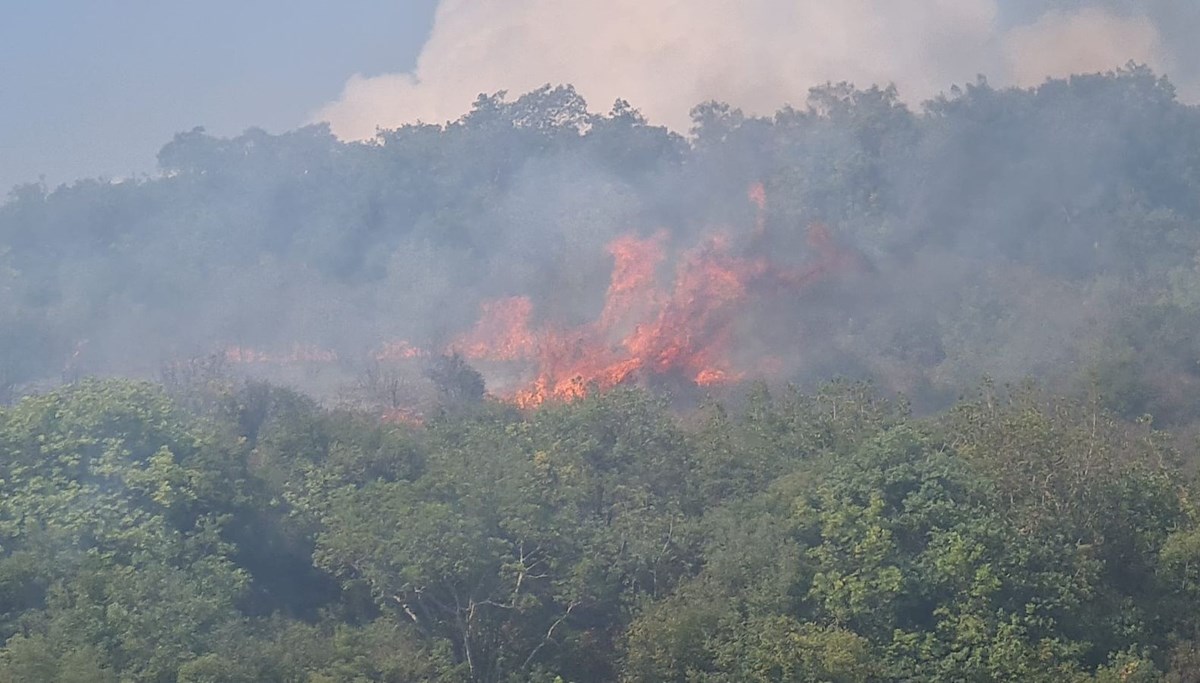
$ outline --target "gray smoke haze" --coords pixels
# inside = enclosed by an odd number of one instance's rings
[[[0,401],[32,384],[90,374],[148,374],[213,356],[329,396],[385,361],[419,379],[413,354],[388,361],[385,349],[421,347],[424,359],[458,346],[497,301],[525,301],[535,343],[552,345],[603,318],[615,266],[614,240],[662,238],[663,260],[653,276],[658,289],[598,342],[623,354],[620,336],[673,315],[682,338],[727,343],[733,374],[812,384],[836,376],[867,378],[936,408],[984,374],[1007,381],[1031,375],[1069,383],[1107,371],[1112,382],[1141,383],[1129,396],[1187,395],[1200,384],[1200,365],[1187,349],[1200,335],[1177,321],[1200,320],[1200,188],[1200,109],[1175,99],[1192,43],[1177,28],[1198,16],[1167,3],[855,0],[851,2],[585,3],[503,0],[487,3],[446,2],[415,72],[353,79],[344,96],[318,115],[333,122],[275,135],[256,129],[229,139],[196,130],[176,135],[159,153],[161,176],[117,184],[87,181],[59,189],[25,186],[0,208]],[[690,303],[724,299],[703,288],[711,272],[680,289],[684,265],[715,238],[730,246],[719,257],[743,260],[745,297],[693,316]],[[472,358],[498,395],[526,386],[555,353],[532,359]],[[696,379],[678,366],[637,379],[669,383]],[[1171,307],[1170,326],[1142,319],[1148,306]],[[1104,69],[1107,74],[1046,81],[1047,76]],[[446,125],[400,125],[417,119],[454,121]],[[1153,66],[1110,70],[1133,59]],[[1154,408],[1139,398],[1129,411]]]
[[[767,114],[786,104],[801,105],[809,87],[829,81],[896,85],[907,102],[918,102],[983,73],[1000,85],[1034,85],[1051,76],[1106,71],[1132,60],[1168,74],[1185,95],[1195,94],[1194,50],[1183,28],[1200,28],[1200,14],[1178,0],[1141,3],[1107,2],[1002,3],[997,0],[663,0],[587,0],[565,3],[554,0],[444,0],[438,7],[433,30],[413,72],[350,77],[340,98],[316,111],[314,120],[327,121],[342,139],[370,139],[377,129],[419,120],[438,123],[461,116],[480,92],[526,92],[546,83],[572,83],[595,106],[605,106],[620,97],[635,103],[651,122],[687,132],[691,106],[715,98],[756,114]]]

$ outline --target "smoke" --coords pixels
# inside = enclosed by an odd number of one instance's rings
[[[459,118],[479,94],[499,91],[526,92],[547,83],[572,83],[595,107],[622,98],[634,103],[651,122],[688,131],[690,108],[703,101],[718,99],[758,114],[770,113],[785,104],[802,104],[810,87],[829,81],[850,81],[860,85],[894,83],[909,102],[917,102],[982,73],[1003,84],[1034,85],[1046,77],[1109,70],[1134,59],[1161,71],[1187,61],[1171,58],[1157,27],[1167,14],[1145,9],[1089,6],[1050,10],[1032,17],[1015,16],[996,0],[708,0],[580,0],[569,3],[552,0],[443,0],[438,8],[433,29],[413,72],[350,77],[340,97],[317,111],[313,120],[328,121],[336,134],[345,139],[369,139],[377,130],[415,121],[438,122]]]
[[[1093,71],[1130,60],[1162,66],[1165,62],[1163,50],[1156,27],[1148,17],[1121,17],[1097,8],[1086,8],[1073,13],[1050,11],[1032,25],[1013,28],[1004,38],[1004,51],[1009,77],[1014,84],[1023,86],[1036,85],[1049,76]]]

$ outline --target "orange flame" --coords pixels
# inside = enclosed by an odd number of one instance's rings
[[[768,285],[797,289],[841,271],[857,268],[861,262],[855,253],[839,249],[825,226],[813,225],[808,240],[818,258],[809,267],[797,270],[778,269],[766,259],[734,256],[727,237],[717,236],[680,257],[671,290],[660,289],[656,273],[663,259],[664,234],[648,238],[624,235],[611,242],[608,249],[614,260],[611,280],[602,314],[592,323],[567,330],[553,326],[531,327],[532,303],[522,296],[485,303],[478,326],[464,338],[462,348],[473,358],[488,360],[522,360],[535,366],[535,378],[529,385],[509,395],[520,407],[533,407],[549,400],[572,400],[585,395],[591,388],[606,389],[644,375],[676,375],[704,387],[737,381],[746,374],[734,368],[730,355],[743,306],[754,291]]]
[[[751,368],[737,368],[732,353],[746,304],[756,294],[775,289],[795,291],[839,273],[861,270],[867,265],[859,253],[839,247],[827,227],[816,223],[808,230],[807,241],[814,257],[804,269],[779,268],[764,257],[736,254],[727,235],[716,235],[675,260],[673,274],[665,268],[668,237],[664,231],[648,237],[623,234],[606,247],[614,262],[602,312],[595,321],[574,328],[535,322],[533,300],[524,296],[511,296],[483,302],[477,324],[447,348],[476,361],[515,364],[529,382],[504,394],[520,407],[533,407],[550,400],[572,401],[585,395],[594,388],[604,389],[649,376],[673,376],[707,388],[741,380]],[[236,363],[336,362],[336,353],[298,344],[289,355],[273,355],[243,347],[229,347],[225,358]],[[433,354],[404,340],[385,343],[373,355],[378,362],[395,362],[426,358]],[[762,249],[768,196],[761,182],[750,185],[746,195],[756,209],[755,228],[750,250]],[[421,415],[404,409],[390,409],[383,417],[387,422],[419,424]],[[757,370],[778,374],[783,362],[770,356],[756,365]],[[662,286],[664,275],[672,275],[668,287]]]
[[[499,360],[515,360],[527,357],[537,349],[536,337],[529,329],[533,308],[532,302],[526,297],[511,297],[483,303],[481,317],[474,330],[454,344],[453,348],[469,358],[489,358]]]
[[[239,346],[231,346],[226,348],[224,352],[225,357],[228,362],[238,364],[277,364],[281,365],[303,363],[332,363],[338,360],[336,352],[311,345],[295,344],[290,352],[279,354],[273,354],[247,347]]]
[[[607,329],[611,329],[636,314],[659,304],[656,280],[656,270],[664,259],[663,244],[666,239],[665,233],[660,232],[651,238],[643,239],[633,236],[620,236],[607,247],[614,260],[611,281],[606,297],[605,307],[601,315],[601,325]]]
[[[373,353],[375,360],[382,362],[391,362],[416,359],[426,357],[429,355],[428,351],[415,346],[405,340],[398,340],[384,343],[379,350]]]

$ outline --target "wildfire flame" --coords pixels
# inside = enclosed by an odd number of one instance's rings
[[[798,290],[837,273],[858,271],[866,264],[859,253],[839,247],[826,226],[815,223],[808,231],[807,242],[815,257],[803,268],[780,268],[764,256],[738,254],[729,235],[716,235],[678,257],[672,269],[667,268],[668,235],[663,231],[650,236],[622,235],[611,242],[607,249],[614,262],[603,308],[595,322],[571,327],[535,321],[535,303],[527,296],[510,296],[484,302],[476,325],[447,348],[477,362],[518,364],[527,383],[501,393],[521,407],[534,407],[548,400],[570,400],[584,396],[591,388],[607,389],[643,376],[674,376],[701,386],[713,386],[741,380],[749,369],[736,367],[732,352],[745,305],[754,294]],[[241,347],[229,347],[225,358],[236,363],[332,362],[338,358],[334,352],[298,344],[289,355],[272,355]],[[399,362],[430,357],[429,351],[403,340],[386,343],[373,354],[376,361]],[[761,182],[750,185],[746,196],[756,209],[753,245],[760,249],[765,235],[767,195]],[[410,423],[417,418],[403,410],[391,410],[385,420]],[[767,357],[758,371],[782,365],[778,358]]]
[[[289,352],[281,353],[270,353],[243,346],[231,346],[226,348],[224,352],[225,358],[228,362],[238,364],[275,364],[282,365],[304,363],[332,363],[337,361],[338,357],[335,351],[311,345],[296,344]]]
[[[526,297],[510,297],[483,303],[480,320],[472,332],[454,344],[454,348],[467,357],[475,359],[514,360],[526,358],[537,350],[537,340],[529,329],[533,308],[532,302]]]
[[[766,258],[736,256],[727,236],[718,236],[685,253],[678,262],[671,288],[659,287],[657,273],[664,260],[664,233],[647,238],[628,235],[615,239],[607,249],[614,259],[611,279],[602,313],[595,322],[578,327],[532,326],[533,304],[527,297],[511,297],[485,303],[479,323],[455,348],[475,360],[529,361],[536,369],[532,383],[509,394],[509,398],[522,407],[533,407],[549,400],[571,400],[585,395],[590,388],[606,389],[626,382],[636,375],[677,375],[704,387],[736,381],[746,374],[734,367],[731,355],[740,312],[754,290],[799,289],[837,272],[858,269],[862,259],[857,253],[839,249],[825,225],[813,225],[807,238],[818,259],[802,269],[779,269]]]
[[[387,342],[378,350],[373,354],[375,361],[386,362],[391,362],[428,357],[430,355],[428,351],[415,346],[405,340],[398,340]]]

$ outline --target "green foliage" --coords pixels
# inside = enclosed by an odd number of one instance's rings
[[[18,189],[0,216],[0,681],[584,683],[606,681],[1193,681],[1200,670],[1200,521],[1191,474],[1198,360],[1200,120],[1164,80],[1133,64],[1114,73],[1049,81],[1035,89],[995,89],[981,79],[911,111],[894,90],[831,84],[813,90],[806,106],[759,119],[717,102],[697,107],[690,141],[649,124],[625,101],[596,116],[570,87],[546,87],[514,99],[485,94],[460,121],[382,131],[373,144],[339,143],[323,125],[275,136],[254,129],[232,140],[185,132],[161,150],[162,179]],[[362,349],[391,334],[434,348],[475,321],[482,297],[556,291],[539,316],[570,322],[597,307],[611,269],[602,246],[630,226],[664,225],[681,245],[713,225],[754,222],[744,191],[762,181],[769,198],[762,230],[745,252],[805,264],[816,250],[806,226],[820,220],[861,257],[852,271],[745,312],[751,352],[800,359],[786,374],[806,389],[758,385],[690,410],[641,390],[621,389],[525,412],[487,397],[482,375],[452,354],[429,369],[440,406],[420,424],[397,425],[266,383],[237,380],[218,354],[184,362],[156,355],[162,348],[215,349],[231,341],[278,346],[300,338]],[[162,362],[164,386],[80,376]],[[404,407],[399,384],[379,373],[368,386],[391,410]],[[984,385],[954,402],[983,373],[1008,381],[1041,374],[1045,387]],[[68,385],[39,393],[34,383],[57,376]],[[287,321],[276,330],[246,323],[260,319]],[[822,381],[835,375],[876,381]]]
[[[790,389],[777,399],[759,386],[732,407],[713,404],[683,421],[644,391],[618,390],[526,413],[485,401],[468,410],[444,411],[423,428],[396,428],[347,411],[325,411],[300,395],[263,385],[225,386],[210,400],[179,399],[199,413],[184,412],[151,384],[90,381],[26,400],[0,413],[0,533],[0,681],[549,681],[1188,680],[1199,623],[1191,607],[1200,596],[1200,536],[1177,456],[1147,424],[1126,423],[1097,407],[1022,387],[999,391],[990,384],[940,417],[913,419],[902,401],[881,400],[867,385],[838,383],[809,394]]]
[[[713,677],[714,681],[742,681],[763,683],[781,681],[796,682],[819,681],[831,683],[860,683],[874,679],[878,674],[868,641],[851,632],[833,628],[823,628],[810,624],[801,624],[785,615],[753,619],[740,625],[737,639],[723,646],[716,654],[716,662],[721,674]]]

